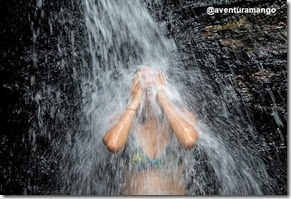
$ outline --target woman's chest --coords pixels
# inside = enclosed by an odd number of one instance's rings
[[[170,141],[170,131],[169,127],[165,126],[163,127],[157,126],[154,124],[149,124],[145,125],[141,125],[138,132],[136,132],[136,143],[146,154],[146,155],[152,159],[155,159],[161,155],[165,150]]]

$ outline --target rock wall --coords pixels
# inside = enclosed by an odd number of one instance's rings
[[[200,68],[201,72],[217,91],[221,93],[221,85],[232,87],[235,91],[245,116],[252,125],[266,140],[268,150],[260,151],[269,172],[279,183],[273,186],[274,194],[287,194],[287,6],[285,1],[211,1],[163,0],[162,3],[151,4],[150,8],[153,15],[158,21],[165,22],[169,37],[175,39],[179,53],[175,59],[180,59],[185,65],[186,70],[196,65]],[[54,44],[54,34],[61,30],[65,32],[63,22],[59,18],[49,24],[48,19],[52,19],[53,13],[61,13],[61,9],[70,9],[75,16],[63,16],[67,19],[71,18],[75,19],[79,16],[78,9],[69,1],[44,1],[41,9],[37,8],[42,1],[6,1],[2,0],[0,8],[0,42],[1,100],[0,115],[1,119],[0,156],[1,161],[0,168],[2,172],[0,186],[0,194],[48,194],[57,193],[61,185],[57,183],[59,166],[56,159],[51,158],[49,143],[52,138],[38,137],[37,138],[29,136],[29,127],[33,124],[37,107],[29,103],[26,93],[38,84],[32,84],[31,74],[46,73],[45,68],[37,69],[33,67],[33,55],[29,55],[30,50],[37,45],[38,49],[45,54]],[[245,7],[274,7],[278,10],[275,15],[255,15],[217,14],[210,16],[206,14],[205,9],[210,5],[220,7],[240,6]],[[55,75],[56,81],[64,78],[56,68]],[[33,36],[37,30],[41,32],[35,44]],[[50,24],[53,24],[54,31],[47,40],[51,28]],[[77,88],[71,86],[68,90]],[[211,119],[211,114],[205,118]],[[30,142],[36,143],[32,146]]]

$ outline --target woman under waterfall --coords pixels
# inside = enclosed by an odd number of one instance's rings
[[[130,102],[123,114],[119,115],[113,117],[112,122],[113,126],[107,131],[103,138],[103,141],[109,151],[116,153],[123,151],[127,151],[127,171],[124,181],[122,194],[129,195],[185,195],[186,188],[183,178],[184,167],[180,157],[176,156],[173,147],[175,147],[173,140],[178,140],[180,147],[188,149],[192,148],[199,136],[195,128],[195,117],[189,111],[184,108],[179,108],[167,98],[165,90],[166,82],[163,73],[151,67],[144,67],[136,72],[131,91],[131,95]],[[133,137],[130,141],[134,142],[133,147],[126,147],[131,133]]]

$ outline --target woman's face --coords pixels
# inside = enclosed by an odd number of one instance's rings
[[[148,67],[144,67],[146,68],[142,68],[139,73],[140,78],[140,82],[142,91],[145,95],[147,97],[151,96],[152,94],[152,90],[154,86],[155,73],[154,70]]]

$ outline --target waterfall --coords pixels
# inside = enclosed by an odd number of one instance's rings
[[[46,60],[48,73],[47,78],[40,86],[30,93],[33,102],[38,107],[37,117],[34,124],[30,130],[31,139],[36,140],[35,136],[48,136],[51,144],[51,149],[56,156],[51,158],[59,163],[61,171],[58,180],[59,194],[85,195],[120,195],[124,176],[124,170],[126,162],[121,154],[111,154],[102,143],[102,138],[111,125],[111,119],[125,110],[130,98],[130,90],[135,71],[142,65],[148,65],[165,73],[167,84],[167,94],[171,101],[180,106],[185,107],[197,116],[197,127],[200,137],[195,147],[190,150],[176,148],[175,152],[182,158],[186,167],[185,177],[188,195],[206,195],[210,194],[223,195],[264,195],[263,188],[268,189],[270,178],[266,171],[265,165],[257,153],[263,141],[257,141],[260,135],[248,124],[241,109],[229,110],[228,103],[239,103],[234,90],[226,85],[221,85],[222,95],[216,94],[208,80],[204,78],[194,59],[192,68],[186,69],[181,61],[176,58],[179,53],[175,45],[175,41],[165,36],[167,30],[162,22],[156,22],[148,10],[148,6],[153,2],[136,0],[119,1],[111,0],[82,0],[75,5],[81,14],[76,16],[63,9],[59,10],[59,17],[51,19],[64,25],[66,34],[59,34],[56,43],[56,47],[46,53],[54,58]],[[50,83],[53,73],[54,67],[58,68],[57,83]],[[39,67],[39,62],[35,53],[34,65]],[[212,113],[204,107],[214,107]],[[212,121],[207,120],[206,115],[211,115]],[[32,76],[32,85],[37,80]],[[39,54],[37,47],[34,52]]]

